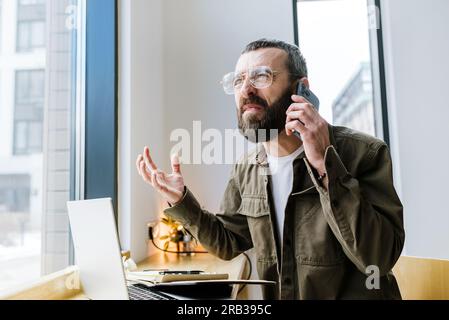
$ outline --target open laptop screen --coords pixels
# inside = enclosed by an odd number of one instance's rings
[[[79,267],[81,280],[84,292],[88,298],[99,300],[128,300],[129,297],[120,252],[120,248],[111,198],[79,201],[71,201],[67,202],[70,224],[75,251],[76,262]]]

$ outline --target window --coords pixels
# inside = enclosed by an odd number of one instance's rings
[[[4,34],[3,49],[0,53],[0,137],[0,234],[0,292],[17,285],[63,269],[74,262],[66,206],[67,200],[111,197],[116,205],[117,179],[116,163],[117,141],[117,11],[117,0],[10,0],[2,2],[2,12],[11,12],[9,19],[3,23]],[[21,27],[26,21],[43,22],[44,26]]]
[[[43,110],[45,91],[45,74],[44,70],[23,70],[16,71],[15,104],[14,129],[14,155],[38,153],[42,153],[42,142]]]
[[[14,213],[21,213],[28,214],[30,210],[30,175],[2,175],[0,178],[0,214],[7,213],[7,212]],[[9,231],[4,229],[2,233],[6,233]]]
[[[76,148],[79,124],[76,120],[82,100],[78,99],[78,89],[83,80],[78,71],[83,69],[80,58],[83,24],[73,25],[70,21],[77,21],[71,16],[78,11],[78,0],[9,0],[2,3],[3,12],[11,12],[11,17],[3,22],[3,45],[0,54],[0,73],[2,77],[0,84],[0,199],[0,291],[63,269],[69,264],[70,248],[69,226],[66,210],[66,201],[74,198],[74,188],[73,177],[81,175],[74,160],[80,150]]]
[[[17,33],[16,37],[17,41],[17,51],[20,52],[29,51],[38,48],[45,48],[46,30],[46,0],[18,0],[17,19]]]
[[[374,1],[346,0],[324,1],[320,0],[314,1],[300,0],[296,3],[297,9],[297,32],[299,45],[308,63],[310,87],[319,97],[321,101],[320,113],[325,117],[327,121],[336,125],[346,126],[387,140],[381,95],[380,78],[377,45],[377,34],[379,26],[379,8],[374,5]]]
[[[335,99],[332,105],[333,120],[334,124],[340,125],[356,129],[370,134],[375,136],[375,125],[373,103],[373,93],[371,72],[370,65],[366,62],[361,62],[357,70],[353,76]]]

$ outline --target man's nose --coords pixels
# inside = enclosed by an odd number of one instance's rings
[[[257,89],[252,86],[248,77],[244,80],[244,81],[242,86],[240,90],[241,95],[246,98],[247,98],[256,94]]]

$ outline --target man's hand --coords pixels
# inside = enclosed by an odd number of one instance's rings
[[[159,192],[166,201],[173,205],[179,202],[183,196],[185,187],[182,175],[181,173],[179,159],[177,155],[173,155],[171,159],[172,170],[172,174],[167,174],[157,168],[150,155],[149,148],[145,146],[143,156],[139,155],[136,162],[137,169],[143,180],[149,184]]]
[[[305,98],[294,94],[291,99],[295,102],[291,104],[286,113],[287,115],[286,123],[285,127],[287,135],[293,134],[293,129],[299,132],[303,141],[306,156],[310,164],[318,171],[319,175],[322,175],[326,173],[324,160],[325,152],[330,143],[328,124],[320,115],[314,106],[309,103]],[[324,183],[327,184],[327,179],[325,179]]]

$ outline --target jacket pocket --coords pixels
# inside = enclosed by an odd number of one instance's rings
[[[270,214],[269,206],[266,198],[256,195],[243,195],[241,204],[237,212],[242,215],[246,216],[253,244],[256,251],[256,254],[259,259],[271,259],[277,256]]]
[[[340,244],[330,228],[324,216],[319,201],[314,204],[308,201],[309,207],[303,204],[304,212],[297,217],[297,221],[295,226],[296,230],[296,240],[297,246],[295,252],[295,256],[300,264],[315,266],[328,266],[337,265],[343,263],[346,257]]]
[[[243,195],[242,198],[241,204],[237,212],[238,213],[250,217],[256,218],[264,216],[269,216],[270,212],[267,200],[263,196],[253,195]]]
[[[300,299],[310,300],[309,299],[331,300],[340,299],[342,292],[347,287],[346,278],[346,269],[344,264],[324,265],[317,265],[306,263],[301,263],[300,259],[297,259],[298,266],[296,271],[296,275],[299,283],[302,283],[299,287],[299,293]]]

